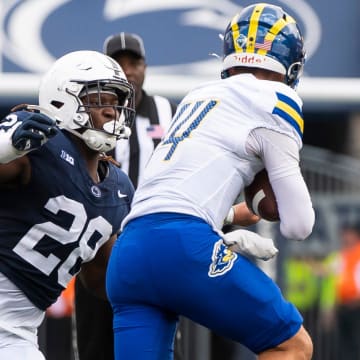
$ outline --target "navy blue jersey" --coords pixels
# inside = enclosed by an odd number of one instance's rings
[[[65,133],[61,133],[39,149],[28,154],[31,162],[31,179],[29,184],[17,188],[0,187],[1,204],[0,209],[0,271],[16,284],[37,307],[44,310],[55,301],[72,277],[80,271],[81,263],[92,259],[101,245],[112,235],[119,232],[121,221],[129,211],[134,189],[126,174],[111,163],[106,163],[107,175],[101,183],[95,184],[88,173],[85,162],[76,148]]]

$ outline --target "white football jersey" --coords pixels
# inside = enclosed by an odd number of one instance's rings
[[[256,79],[252,74],[241,74],[222,80],[207,83],[192,90],[179,105],[168,131],[154,152],[145,170],[143,179],[135,194],[130,214],[125,218],[123,225],[133,218],[150,213],[165,212],[185,213],[202,218],[215,229],[221,229],[224,220],[230,208],[245,186],[251,182],[255,174],[264,166],[260,158],[246,152],[246,144],[249,133],[256,128],[267,128],[288,135],[296,141],[300,149],[302,145],[303,120],[302,115],[302,102],[294,90],[283,83]]]

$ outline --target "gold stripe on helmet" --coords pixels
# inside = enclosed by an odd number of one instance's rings
[[[239,14],[238,14],[234,16],[231,22],[231,27],[233,43],[235,51],[235,53],[243,52],[243,50],[239,45],[237,41],[238,38],[240,34],[239,32],[239,28],[238,24]]]
[[[257,5],[256,5],[252,14],[250,18],[250,21],[247,39],[248,40],[247,45],[246,52],[251,53],[255,52],[255,44],[257,35],[257,31],[259,22],[259,19],[266,4],[262,3]]]
[[[271,44],[275,38],[283,28],[289,24],[294,23],[296,23],[295,19],[290,16],[286,16],[286,21],[284,18],[280,18],[269,30],[266,35],[264,39],[264,43],[266,41],[271,41]],[[257,53],[260,55],[266,55],[267,51],[268,50],[262,49],[258,49]]]

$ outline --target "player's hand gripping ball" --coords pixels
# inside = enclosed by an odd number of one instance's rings
[[[276,199],[272,188],[265,168],[255,175],[255,176],[251,184],[244,188],[245,200],[248,208],[252,210],[255,214],[266,220],[274,222],[280,220],[278,210]]]

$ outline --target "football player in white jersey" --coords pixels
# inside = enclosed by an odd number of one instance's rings
[[[246,257],[229,249],[221,229],[228,210],[244,187],[250,183],[256,173],[265,167],[277,200],[281,232],[288,239],[303,240],[311,233],[315,217],[309,193],[299,168],[299,151],[302,145],[303,123],[301,100],[294,90],[301,74],[305,56],[302,35],[294,19],[279,7],[259,2],[245,8],[233,18],[224,33],[224,53],[222,79],[195,88],[180,103],[169,130],[156,150],[146,168],[144,178],[135,194],[131,210],[123,223],[123,231],[113,248],[107,271],[107,292],[114,311],[115,354],[117,360],[151,360],[172,358],[172,345],[178,314],[182,315],[248,347],[262,360],[289,359],[310,359],[312,355],[312,341],[302,325],[302,317],[294,306],[285,300],[276,284]]]
[[[80,276],[92,290],[105,297],[104,279],[107,260],[112,243],[119,233],[121,221],[129,211],[134,189],[127,175],[101,155],[114,148],[117,140],[129,136],[129,124],[134,116],[134,90],[120,67],[113,59],[94,51],[75,51],[58,59],[43,78],[39,91],[39,106],[26,106],[25,110],[13,112],[0,122],[0,234],[0,360],[40,360],[44,358],[37,345],[37,329],[43,320],[45,311],[58,297],[73,276],[81,270]]]

